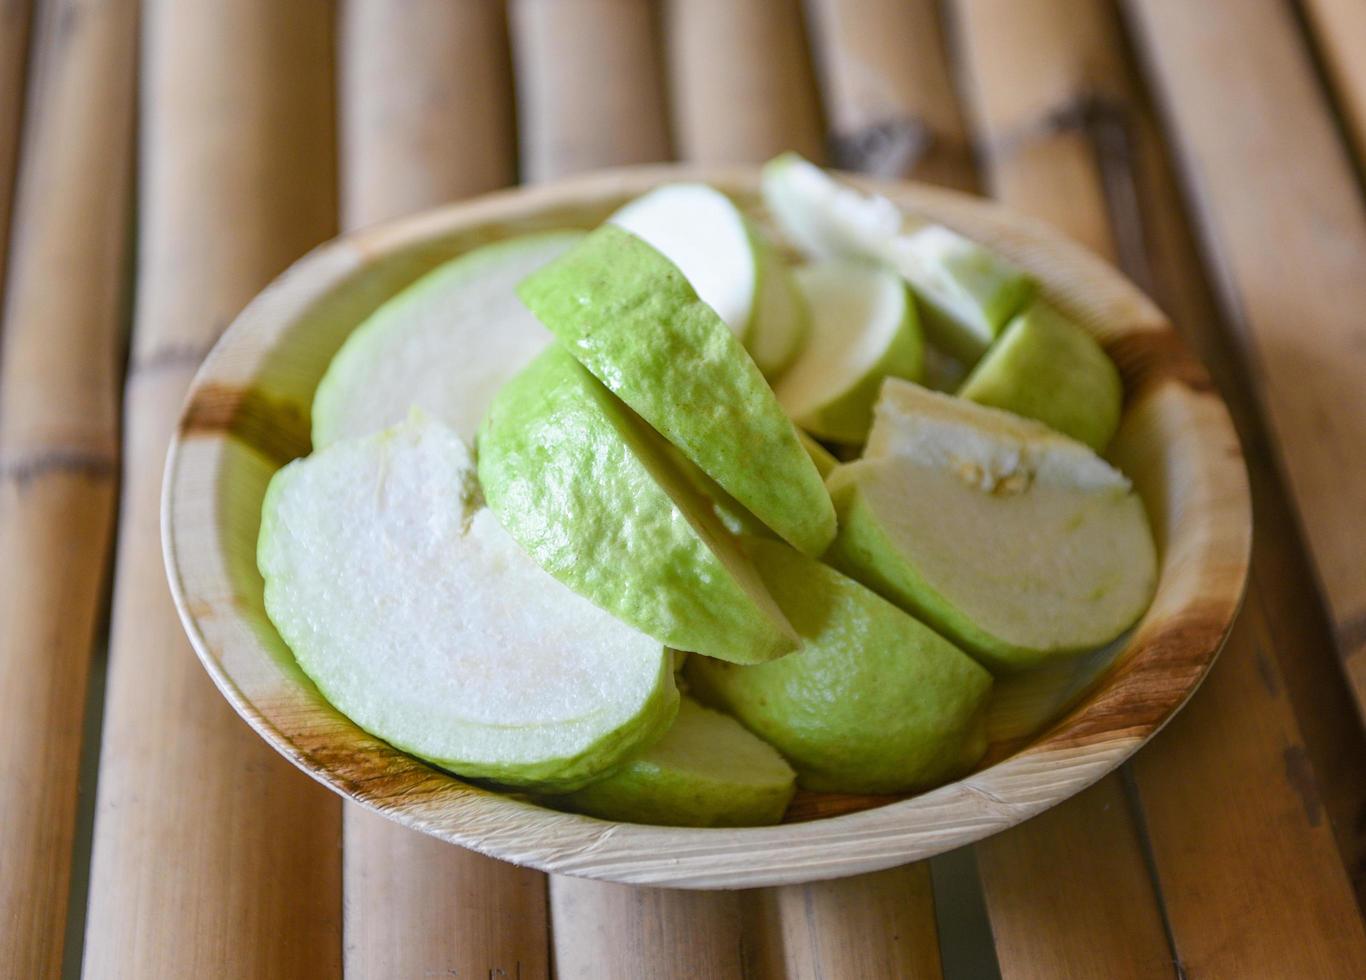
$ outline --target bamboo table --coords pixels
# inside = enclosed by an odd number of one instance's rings
[[[386,0],[12,0],[0,4],[0,255],[4,264],[0,397],[0,977],[694,977],[1366,977],[1366,560],[1366,2],[1358,0]],[[347,805],[290,768],[233,716],[187,648],[164,585],[157,522],[162,456],[183,390],[204,352],[243,303],[291,260],[337,231],[490,189],[608,165],[661,160],[758,161],[787,147],[846,167],[977,190],[1053,223],[1124,269],[1162,303],[1209,364],[1236,417],[1249,459],[1258,522],[1250,590],[1238,627],[1207,683],[1174,723],[1118,774],[1017,829],[930,862],[840,881],[730,894],[646,890],[540,875],[426,839]]]

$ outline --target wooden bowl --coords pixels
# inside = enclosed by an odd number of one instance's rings
[[[1106,651],[998,685],[990,716],[992,748],[979,770],[956,782],[909,798],[801,794],[783,825],[749,829],[692,829],[616,823],[559,812],[462,782],[366,734],[327,703],[300,669],[265,615],[255,556],[261,501],[269,479],[282,464],[309,451],[309,409],[316,383],[347,333],[386,298],[437,264],[480,245],[535,230],[594,226],[620,204],[661,182],[687,177],[711,181],[761,218],[753,169],[703,173],[660,167],[603,173],[548,186],[501,193],[342,237],[303,257],[250,304],[219,342],[194,381],[167,464],[163,509],[164,546],[172,592],[193,646],[223,694],[258,733],[304,771],[343,795],[413,828],[503,859],[553,872],[642,884],[698,888],[770,885],[844,876],[922,859],[1008,828],[1082,790],[1115,768],[1167,722],[1209,670],[1237,612],[1247,573],[1251,510],[1239,445],[1224,406],[1201,368],[1154,304],[1110,267],[1042,225],[971,197],[915,185],[863,182],[909,210],[926,215],[994,248],[1038,276],[1048,297],[1097,335],[1120,367],[1127,388],[1126,411],[1110,455],[1133,479],[1150,515],[1162,558],[1156,597],[1140,625]]]

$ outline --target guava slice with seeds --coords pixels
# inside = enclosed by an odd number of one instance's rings
[[[1133,625],[1150,603],[1157,579],[1157,554],[1143,505],[1127,478],[1085,445],[1022,417],[892,379],[886,383],[863,459],[838,467],[827,479],[840,515],[841,530],[826,559],[916,616],[996,671],[1017,670],[1105,645]]]

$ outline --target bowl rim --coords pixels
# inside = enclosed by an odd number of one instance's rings
[[[657,165],[596,172],[549,184],[510,189],[344,234],[318,246],[287,269],[249,303],[216,343],[191,382],[166,461],[161,514],[163,553],[174,603],[197,655],[223,696],[257,733],[299,768],[337,793],[407,826],[501,859],[551,872],[622,882],[689,888],[755,887],[841,877],[926,858],[1004,830],[1081,791],[1115,769],[1164,726],[1197,689],[1229,634],[1246,587],[1251,535],[1250,499],[1242,455],[1227,409],[1163,313],[1118,271],[1046,226],[971,195],[912,183],[845,177],[898,202],[1000,227],[1019,237],[1021,254],[1067,267],[1077,289],[1103,292],[1106,310],[1122,310],[1125,324],[1117,339],[1144,335],[1140,386],[1128,395],[1125,417],[1152,398],[1198,415],[1189,450],[1200,455],[1205,497],[1220,503],[1221,532],[1196,552],[1195,590],[1156,625],[1139,624],[1119,664],[1083,698],[1012,754],[954,783],[880,807],[802,822],[752,828],[681,828],[622,823],[565,813],[464,783],[368,736],[339,715],[326,737],[342,731],[362,749],[364,779],[319,750],[319,742],[280,726],[281,704],[255,704],[204,630],[209,618],[238,617],[227,581],[215,595],[192,595],[186,585],[184,539],[203,539],[206,507],[185,507],[187,452],[204,450],[216,466],[233,437],[225,428],[210,431],[195,424],[197,399],[227,372],[233,349],[293,294],[315,301],[364,268],[367,260],[443,234],[590,202],[629,197],[670,180],[703,180],[724,188],[752,193],[759,169]],[[1072,289],[1046,280],[1044,288]],[[1166,674],[1166,683],[1142,684]]]

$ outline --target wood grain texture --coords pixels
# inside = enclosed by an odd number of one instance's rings
[[[831,162],[838,167],[884,177],[907,177],[966,190],[975,189],[973,154],[955,92],[943,36],[938,0],[805,0],[812,47],[831,132]]]
[[[510,11],[517,79],[522,179],[538,181],[613,165],[662,161],[671,156],[656,20],[656,4],[650,0],[510,0]]]
[[[942,976],[934,900],[928,863],[919,863],[849,878],[780,887],[744,894],[747,901],[745,932],[751,976],[805,980],[841,977],[892,977],[916,980]]]
[[[1341,110],[1360,163],[1366,166],[1366,58],[1362,57],[1362,39],[1366,37],[1366,6],[1356,0],[1301,0],[1301,5],[1307,15],[1323,58]]]
[[[199,376],[168,465],[164,516],[172,589],[193,644],[224,694],[254,728],[291,760],[340,792],[435,836],[549,871],[633,883],[687,887],[740,887],[803,882],[886,868],[944,851],[1015,824],[1093,783],[1120,763],[1176,710],[1208,669],[1242,594],[1249,534],[1245,476],[1223,405],[1155,306],[1102,263],[1038,223],[955,193],[910,185],[864,182],[902,205],[980,239],[1043,280],[1049,298],[1099,337],[1116,358],[1132,396],[1114,450],[1150,508],[1163,560],[1155,602],[1113,665],[1049,731],[1023,748],[1001,745],[1001,759],[964,779],[916,797],[824,820],[721,832],[612,823],[552,811],[466,785],[372,739],[329,708],[303,677],[264,615],[253,555],[262,493],[275,468],[307,448],[305,414],[313,388],[346,329],[388,294],[437,262],[483,242],[547,226],[592,226],[629,198],[668,179],[709,179],[749,210],[757,207],[756,172],[634,168],[491,197],[356,234],[316,250],[253,302]]]
[[[345,0],[341,8],[339,77],[342,112],[340,116],[342,223],[353,228],[503,186],[515,180],[515,141],[511,71],[503,0],[403,0]]]
[[[1306,47],[1287,6],[1275,0],[1214,0],[1194,5],[1175,0],[1132,0],[1127,4],[1175,143],[1187,187],[1197,205],[1204,248],[1216,268],[1225,308],[1235,313],[1275,441],[1331,612],[1341,653],[1359,704],[1366,710],[1366,563],[1361,562],[1360,519],[1366,504],[1366,399],[1361,398],[1361,378],[1366,376],[1366,326],[1358,313],[1366,304],[1366,212],[1346,154],[1317,85]],[[1245,43],[1227,44],[1234,31]]]
[[[665,0],[669,70],[679,158],[701,164],[757,163],[786,150],[794,150],[820,163],[826,149],[821,114],[808,52],[799,0]]]
[[[34,0],[10,0],[0,4],[0,297],[3,297],[3,287],[10,237],[10,215],[17,167],[21,124],[25,99],[30,27]]]
[[[555,975],[562,980],[635,980],[642,977],[704,977],[719,980],[738,980],[746,975],[741,896],[733,892],[691,892],[672,889],[645,888],[553,876],[550,889],[553,929]]]
[[[1094,121],[1114,100],[1114,70],[1121,42],[1105,9],[1095,0],[957,0],[953,7],[964,77],[987,186],[1005,203],[1048,222],[1111,262],[1118,258]],[[1171,976],[1171,954],[1162,926],[1159,896],[1155,892],[1118,774],[1073,800],[977,846],[978,865],[1003,976]]]
[[[427,0],[396,5],[389,0],[349,0],[343,9],[340,75],[341,176],[343,225],[357,227],[488,190],[515,181],[511,89],[503,5],[495,0],[456,4]],[[546,876],[480,855],[412,830],[354,805],[344,809],[344,967],[347,977],[505,976],[532,979],[549,975]]]
[[[123,323],[123,276],[129,259],[135,52],[137,8],[133,0],[94,5],[78,0],[46,0],[38,16],[29,123],[23,144],[16,208],[16,235],[5,305],[0,373],[0,776],[10,788],[0,801],[0,976],[54,977],[61,972],[87,681],[106,593],[118,476],[118,385]],[[71,17],[81,18],[78,30],[62,29]]]
[[[125,411],[125,471],[84,965],[86,977],[327,976],[340,974],[340,808],[337,801],[275,758],[225,706],[187,650],[167,591],[161,559],[158,507],[164,456],[179,405],[196,364],[223,326],[260,285],[335,227],[332,43],[333,6],[319,0],[283,4],[268,0],[158,0],[144,5],[140,205],[141,261]]]

